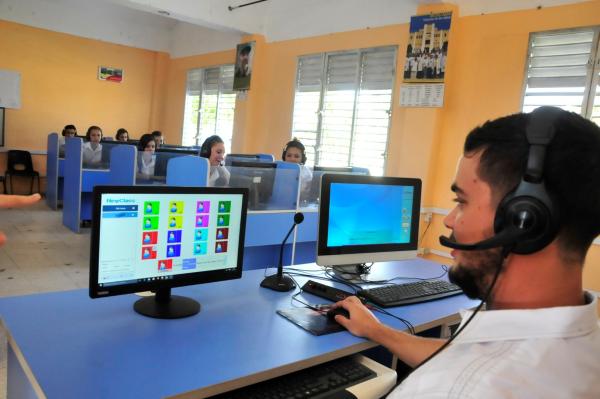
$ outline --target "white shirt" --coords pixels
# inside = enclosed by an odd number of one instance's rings
[[[98,143],[96,149],[93,149],[90,142],[85,142],[82,147],[82,156],[84,168],[86,164],[88,165],[97,165],[101,163],[102,159],[102,145]]]
[[[209,174],[208,185],[210,188],[216,184],[220,187],[228,186],[230,178],[230,172],[223,166],[210,166],[210,170]]]
[[[156,156],[155,154],[147,152],[141,152],[139,156],[140,156],[139,169],[139,173],[146,176],[153,176],[155,172]]]
[[[389,399],[406,398],[528,398],[600,398],[600,328],[598,322],[596,298],[586,292],[586,305],[528,310],[496,310],[480,312],[458,336],[451,345],[412,374],[388,396]],[[472,311],[463,312],[463,323],[468,319]]]

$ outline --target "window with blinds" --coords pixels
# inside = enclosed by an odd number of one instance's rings
[[[354,166],[367,167],[374,176],[384,174],[396,61],[396,47],[385,47],[334,53],[329,53],[299,57],[298,64],[292,126],[292,136],[298,138],[305,145],[308,159],[307,164],[325,166]]]
[[[217,67],[188,70],[186,92],[182,141],[182,145],[201,145],[207,137],[216,134],[222,138],[225,144],[226,151],[230,153],[233,128],[236,95],[233,89],[233,83],[234,65],[225,65]]]
[[[550,105],[559,107],[579,114],[590,119],[600,125],[600,66],[599,35],[600,29],[596,27],[562,31],[531,33],[529,46],[527,68],[522,110],[527,113],[542,105]]]

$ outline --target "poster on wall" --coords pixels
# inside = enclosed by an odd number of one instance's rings
[[[447,58],[448,42],[451,20],[451,13],[443,13],[441,14],[432,14],[416,16],[411,17],[408,42],[404,67],[404,77],[403,81],[406,83],[443,83],[444,79]]]
[[[21,97],[20,92],[21,74],[16,71],[0,69],[0,107],[5,108],[19,109],[21,106]]]
[[[123,81],[123,69],[121,68],[108,67],[104,66],[99,66],[98,73],[98,79],[101,80],[119,83]]]
[[[236,54],[236,60],[234,74],[233,89],[242,91],[249,90],[252,72],[252,62],[254,55],[255,41],[238,44]]]

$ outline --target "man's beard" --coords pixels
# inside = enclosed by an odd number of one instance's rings
[[[463,261],[452,266],[448,272],[449,280],[463,289],[465,295],[472,299],[484,299],[489,289],[497,270],[502,267],[504,260],[502,253],[502,248],[495,248],[486,250],[463,251]],[[488,297],[488,302],[492,299]]]

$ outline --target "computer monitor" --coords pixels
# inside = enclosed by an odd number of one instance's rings
[[[323,266],[356,265],[373,262],[407,259],[416,257],[417,251],[421,188],[421,179],[409,178],[384,177],[344,174],[323,174],[321,184],[321,199],[319,209],[319,216],[317,254],[317,264]]]
[[[242,273],[244,240],[247,205],[247,190],[232,188],[205,188],[154,186],[95,186],[93,196],[93,215],[91,243],[89,296],[95,298],[153,290],[157,295],[138,300],[133,306],[136,311],[147,316],[159,318],[176,318],[189,316],[198,312],[201,306],[194,299],[178,296],[170,296],[171,288],[176,287],[240,278]]]
[[[245,187],[249,189],[249,208],[254,209],[260,209],[266,207],[272,195],[277,165],[276,163],[268,162],[256,162],[232,161],[230,170],[231,174],[229,184],[232,187]]]
[[[257,154],[239,154],[231,153],[233,154],[228,154],[225,158],[225,165],[227,166],[231,166],[233,162],[260,162],[260,156]]]

